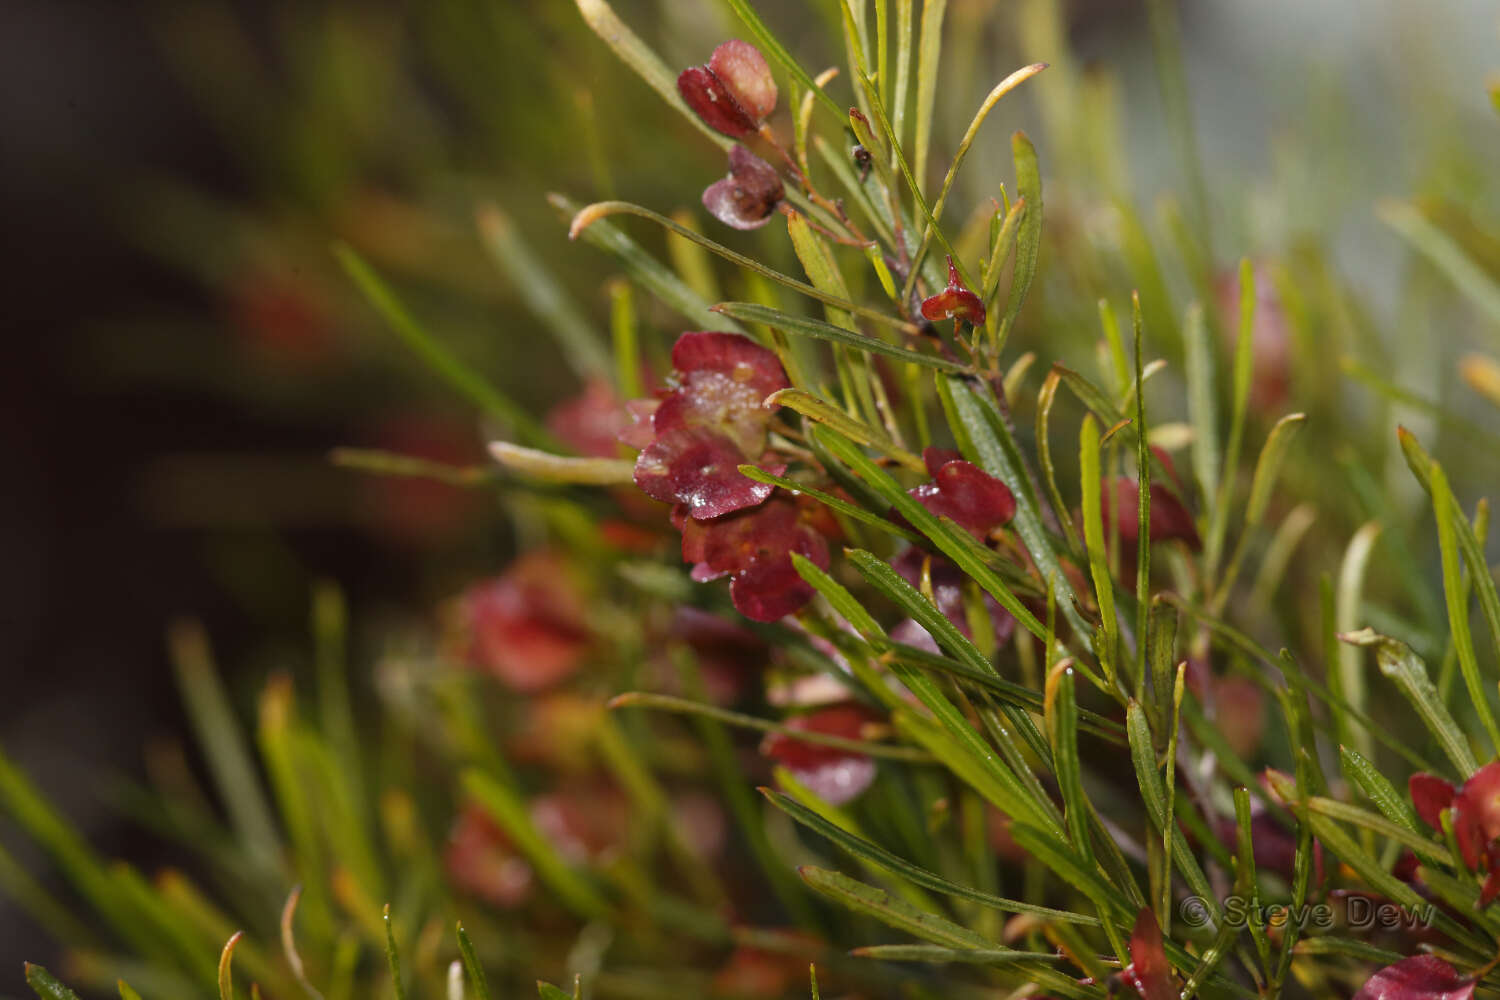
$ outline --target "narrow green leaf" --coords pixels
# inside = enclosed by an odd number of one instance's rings
[[[1491,707],[1487,690],[1480,677],[1469,619],[1469,589],[1463,582],[1462,563],[1456,536],[1454,511],[1459,508],[1441,466],[1434,464],[1431,473],[1431,491],[1438,531],[1444,589],[1452,642],[1471,702],[1490,739],[1491,749],[1500,751],[1500,730]],[[1487,567],[1481,567],[1477,572],[1489,573]]]
[[[121,1000],[141,1000],[141,995],[122,979],[117,981],[117,986]]]
[[[671,106],[677,110],[712,141],[726,149],[733,145],[733,140],[718,133],[703,122],[685,103],[676,87],[676,74],[619,18],[606,0],[577,0],[578,8],[588,26],[634,71]]]
[[[1341,768],[1349,780],[1364,792],[1387,819],[1415,833],[1423,832],[1418,819],[1406,799],[1369,760],[1352,748],[1340,745]]]
[[[1065,541],[1070,550],[1077,550],[1078,545],[1077,530],[1057,483],[1056,470],[1050,447],[1050,418],[1061,376],[1054,370],[1049,372],[1038,395],[1036,418],[1035,437],[1039,463],[1048,498],[1061,523]]]
[[[1052,537],[1045,526],[1039,501],[1021,451],[993,397],[970,381],[950,376],[939,380],[940,397],[956,419],[950,421],[961,451],[987,472],[1004,482],[1016,499],[1016,513],[1012,523],[1048,587],[1056,589],[1058,602],[1064,614],[1085,646],[1091,647],[1092,628],[1078,609],[1078,599],[1053,547]]]
[[[1221,919],[1221,908],[1197,859],[1191,852],[1185,836],[1172,820],[1171,806],[1157,766],[1153,740],[1144,710],[1133,698],[1127,705],[1126,725],[1133,765],[1142,802],[1153,827],[1159,833],[1171,831],[1172,839],[1171,863],[1183,876],[1192,892],[1202,898],[1214,923]]]
[[[538,981],[537,985],[539,993],[540,1000],[574,1000],[574,995],[567,993],[555,986],[549,983]]]
[[[981,289],[977,289],[988,314],[993,309],[1005,263],[1016,244],[1021,224],[1025,218],[1026,204],[1024,197],[1018,197],[1006,211],[999,229],[991,242],[989,256],[985,263]]]
[[[883,355],[944,372],[965,372],[967,367],[959,363],[890,344],[878,339],[853,332],[835,325],[805,317],[794,316],[776,309],[753,303],[731,302],[713,306],[713,312],[749,323],[760,323],[793,335],[810,337],[856,348],[870,353]]]
[[[561,901],[580,915],[591,919],[602,916],[608,909],[607,904],[588,879],[573,868],[558,852],[556,847],[535,827],[523,802],[515,792],[494,777],[476,769],[471,769],[463,773],[461,781],[466,793],[508,834],[535,869],[542,882],[555,892]]]
[[[1358,845],[1332,818],[1317,812],[1307,812],[1307,819],[1316,837],[1321,840],[1325,848],[1347,864],[1374,890],[1402,906],[1412,909],[1421,909],[1425,901],[1406,883],[1397,878]],[[1493,946],[1440,910],[1433,910],[1433,925],[1457,941],[1483,954],[1493,951]]]
[[[894,95],[891,104],[894,131],[898,138],[904,138],[909,93],[913,51],[914,0],[897,0],[897,45]]]
[[[1307,808],[1316,813],[1369,830],[1378,835],[1394,841],[1441,865],[1452,867],[1453,859],[1448,851],[1435,845],[1427,834],[1353,805],[1328,798],[1314,796],[1305,800]]]
[[[855,948],[850,953],[858,957],[887,961],[904,961],[940,964],[955,963],[995,966],[1041,961],[1060,961],[1063,957],[1053,952],[1023,952],[1006,949],[976,950],[961,950],[932,945],[877,945]]]
[[[473,367],[462,361],[416,320],[372,267],[348,245],[340,243],[334,245],[334,252],[344,270],[369,302],[407,346],[428,368],[486,413],[515,426],[521,435],[537,443],[546,443],[549,437],[529,414],[478,374]]]
[[[942,946],[963,950],[992,950],[995,943],[938,915],[920,910],[882,890],[835,872],[811,866],[802,866],[797,872],[810,887],[854,911],[874,918],[889,926]]]
[[[877,449],[913,471],[925,473],[926,466],[920,457],[898,446],[888,438],[884,432],[852,417],[820,397],[800,389],[790,388],[775,392],[765,401],[767,405],[782,405],[816,421],[830,426],[846,437],[859,443]]]
[[[569,239],[577,239],[609,216],[620,214],[634,215],[651,220],[671,232],[746,270],[819,301],[863,318],[910,332],[916,332],[912,324],[879,310],[861,306],[775,270],[758,261],[730,249],[652,210],[623,201],[592,203],[577,212],[570,225]]]
[[[1381,528],[1378,522],[1371,521],[1363,525],[1351,538],[1341,562],[1337,583],[1335,620],[1337,633],[1345,633],[1361,627],[1364,576]],[[1354,710],[1364,713],[1368,704],[1367,689],[1360,651],[1352,645],[1346,644],[1338,648],[1336,689]],[[1371,733],[1367,730],[1350,734],[1361,753],[1369,756],[1371,752]]]
[[[256,865],[273,871],[282,847],[267,799],[244,735],[215,666],[206,633],[197,622],[178,622],[170,628],[167,638],[178,686],[197,740],[235,832]]]
[[[218,975],[217,980],[220,1000],[234,1000],[234,993],[232,971],[232,962],[235,949],[243,935],[243,931],[236,931],[228,940],[222,950],[218,965]]]
[[[758,46],[780,64],[807,90],[814,93],[835,115],[842,116],[843,110],[814,80],[800,65],[772,31],[767,27],[747,0],[726,0],[729,6],[739,17],[749,30]]]
[[[1064,814],[1073,847],[1085,862],[1092,865],[1094,858],[1090,837],[1091,819],[1089,803],[1081,779],[1082,768],[1077,745],[1077,710],[1073,671],[1068,660],[1062,660],[1047,674],[1045,690],[1045,720],[1052,751],[1054,772],[1064,805]]]
[[[1012,136],[1012,148],[1017,179],[1017,192],[1027,207],[1018,232],[1016,248],[1016,264],[1005,311],[995,332],[996,349],[1003,347],[1026,298],[1036,273],[1040,252],[1043,206],[1040,172],[1034,147],[1023,132],[1017,131]]]
[[[1232,379],[1232,404],[1230,430],[1224,452],[1222,473],[1217,490],[1210,496],[1211,504],[1208,532],[1204,542],[1204,560],[1211,577],[1217,571],[1228,521],[1234,483],[1238,474],[1239,458],[1244,435],[1253,370],[1253,329],[1256,301],[1254,268],[1246,257],[1241,260],[1239,270],[1240,310]]]
[[[40,1000],[80,1000],[77,994],[59,981],[42,966],[26,962],[24,968],[26,981]]]
[[[1380,670],[1397,684],[1442,747],[1460,776],[1472,775],[1479,766],[1469,746],[1466,736],[1443,704],[1429,677],[1425,663],[1405,644],[1367,628],[1359,631],[1343,633],[1339,638],[1353,646],[1373,647]]]
[[[1456,241],[1433,223],[1416,207],[1405,202],[1383,201],[1377,208],[1377,215],[1442,272],[1486,316],[1493,331],[1500,332],[1500,285],[1466,254]]]
[[[949,880],[896,856],[878,844],[856,836],[836,826],[786,795],[763,787],[760,791],[771,803],[786,812],[791,818],[857,858],[917,885],[1002,912],[1030,914],[1047,920],[1098,926],[1097,918],[996,896]]]
[[[387,961],[392,983],[392,989],[396,1000],[406,1000],[407,994],[402,972],[399,954],[396,943],[391,915],[390,904],[384,904],[382,919],[385,930],[385,946]]]
[[[810,486],[782,476],[774,475],[752,465],[740,465],[738,470],[748,478],[780,487],[796,495],[807,495],[835,511],[861,523],[874,527],[886,533],[911,541],[916,541],[920,536],[856,505]]]
[[[940,68],[943,22],[948,0],[924,0],[921,23],[918,62],[913,155],[916,186],[925,190],[926,172],[930,154],[934,104]]]
[[[463,925],[460,921],[456,926],[456,932],[463,963],[469,979],[473,986],[477,1000],[489,1000],[490,995],[486,977],[469,936]]]
[[[1113,578],[1108,563],[1104,537],[1101,496],[1102,483],[1099,432],[1092,413],[1084,417],[1080,430],[1080,469],[1081,505],[1086,553],[1102,625],[1104,644],[1102,649],[1096,649],[1107,680],[1113,683],[1117,672],[1116,655],[1119,647]]]
[[[1450,521],[1470,571],[1470,580],[1475,589],[1497,651],[1500,652],[1500,596],[1486,558],[1484,546],[1476,533],[1476,528],[1469,523],[1450,495]],[[1398,428],[1398,438],[1409,466],[1429,495],[1433,494],[1433,472],[1437,467],[1413,435],[1404,428]]]
[[[1257,461],[1245,516],[1247,525],[1258,525],[1264,516],[1277,476],[1284,462],[1292,440],[1305,422],[1306,414],[1294,413],[1281,418],[1275,425],[1270,433]]]
[[[593,222],[581,234],[585,241],[617,258],[628,274],[670,308],[689,321],[696,329],[714,322],[709,303],[692,290],[673,270],[647,251],[610,221],[601,219]],[[561,194],[551,194],[548,200],[570,222],[584,208]],[[720,320],[716,325],[731,332],[745,333],[743,329],[731,321]]]
[[[510,279],[512,287],[529,309],[555,336],[565,360],[581,378],[604,378],[609,374],[611,367],[609,354],[592,324],[580,313],[572,297],[562,288],[522,237],[509,217],[494,204],[481,205],[478,214],[478,225],[485,246],[494,261]]]
[[[1193,428],[1192,464],[1200,495],[1208,499],[1215,495],[1220,475],[1219,431],[1217,405],[1218,392],[1214,364],[1216,350],[1201,304],[1194,302],[1184,317],[1185,367],[1190,422]]]
[[[1047,68],[1047,63],[1036,63],[1014,71],[993,88],[981,104],[961,140],[947,172],[932,212],[934,224],[940,223],[954,181],[983,123],[998,102],[1018,86]],[[919,266],[933,236],[933,231],[930,227],[924,231],[922,239],[913,257],[913,267]],[[1020,178],[1021,198],[1026,198],[1025,178]]]
[[[524,477],[546,483],[582,485],[618,485],[633,482],[634,462],[622,459],[564,456],[503,441],[493,441],[489,443],[489,452],[502,466]]]
[[[975,580],[1026,628],[1039,638],[1046,640],[1046,629],[991,569],[977,558],[971,546],[974,539],[950,521],[938,519],[904,490],[883,470],[865,456],[850,442],[826,428],[818,427],[813,434],[823,445],[888,502],[910,523],[933,542]]]

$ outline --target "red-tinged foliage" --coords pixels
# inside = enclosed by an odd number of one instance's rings
[[[1257,870],[1276,873],[1289,881],[1294,877],[1298,838],[1296,834],[1286,829],[1257,799],[1251,806],[1251,834],[1253,857]],[[1238,825],[1233,817],[1220,817],[1215,824],[1215,832],[1221,844],[1230,852],[1236,852],[1238,845]],[[1316,838],[1313,842],[1313,885],[1320,886],[1324,883],[1325,870],[1321,843]]]
[[[1213,683],[1214,722],[1227,743],[1240,758],[1250,759],[1261,746],[1266,727],[1266,700],[1264,690],[1250,679],[1238,676],[1229,676],[1216,679]]]
[[[1379,970],[1356,993],[1353,1000],[1472,1000],[1476,983],[1461,976],[1454,967],[1436,956],[1424,954],[1407,958]]]
[[[516,851],[509,838],[480,806],[470,803],[463,808],[455,822],[444,850],[443,861],[448,878],[458,890],[481,899],[487,904],[502,908],[512,908],[522,905],[530,898],[534,881],[532,869]]]
[[[830,563],[826,536],[836,534],[836,528],[823,507],[779,492],[760,507],[702,522],[673,512],[683,534],[683,559],[694,564],[693,578],[701,582],[731,574],[730,595],[736,608],[754,621],[771,622],[797,610],[813,596],[814,589],[797,574],[790,555],[795,551],[825,570]]]
[[[827,945],[802,931],[764,931],[782,939],[773,949],[763,949],[746,946],[737,946],[713,978],[712,995],[718,997],[776,997],[805,995],[807,991],[809,962],[823,953]]]
[[[627,418],[617,436],[619,442],[640,450],[649,446],[655,437],[654,416],[662,401],[659,397],[627,400],[624,405]]]
[[[1148,908],[1142,908],[1138,915],[1129,944],[1131,962],[1121,973],[1122,979],[1138,993],[1142,1000],[1178,1000],[1178,992],[1174,983],[1172,970],[1165,954],[1161,928],[1153,912]]]
[[[570,566],[559,556],[544,550],[523,555],[498,577],[471,587],[463,599],[471,662],[498,678],[504,684],[520,693],[535,693],[556,685],[577,672],[592,642],[587,625],[587,603]]]
[[[941,461],[943,454],[931,455],[936,449],[925,449],[924,460],[931,471],[936,464],[932,482],[918,486],[909,493],[935,515],[950,518],[980,540],[996,528],[1008,523],[1015,514],[1016,506],[1014,496],[1005,484],[971,463],[960,458]]]
[[[1463,784],[1462,793],[1466,808],[1472,810],[1474,818],[1482,831],[1486,842],[1500,836],[1500,761],[1494,761],[1482,767]]]
[[[728,154],[729,174],[709,186],[703,193],[702,203],[716,219],[736,229],[753,231],[767,223],[784,196],[784,185],[776,169],[741,145],[734,145]]]
[[[579,455],[590,457],[613,458],[617,456],[620,436],[631,425],[631,419],[609,383],[601,378],[588,381],[582,393],[553,407],[546,417],[547,428],[553,435]]]
[[[760,123],[774,110],[777,99],[777,88],[764,57],[752,44],[732,39],[716,48],[708,65],[687,68],[679,76],[677,82],[679,92],[687,104],[708,126],[721,133],[737,139],[756,132]]]
[[[771,495],[774,486],[749,479],[737,469],[748,460],[731,439],[706,428],[677,427],[660,435],[638,456],[633,481],[648,495],[663,502],[681,504],[694,519],[713,518],[760,505]]]
[[[709,373],[723,376],[735,385],[746,386],[752,393],[755,407],[772,393],[789,386],[785,371],[775,354],[739,334],[713,331],[697,331],[682,334],[674,345],[672,353],[672,365],[687,385],[687,376]]]
[[[982,325],[986,318],[986,310],[980,298],[965,286],[950,255],[947,260],[949,277],[947,286],[941,291],[923,300],[921,310],[923,317],[934,322],[946,319],[964,320],[974,326]]]

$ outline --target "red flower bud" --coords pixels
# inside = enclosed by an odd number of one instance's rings
[[[964,285],[951,256],[947,258],[949,277],[948,284],[944,290],[923,300],[921,307],[922,316],[933,322],[945,319],[961,319],[975,326],[983,324],[986,318],[986,310],[980,298]]]

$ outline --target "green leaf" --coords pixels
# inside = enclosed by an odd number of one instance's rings
[[[626,692],[611,699],[607,706],[612,710],[629,707],[647,708],[715,719],[726,724],[765,733],[778,733],[794,737],[801,742],[826,746],[856,754],[913,762],[931,762],[931,756],[918,749],[837,736],[810,730],[796,729],[783,724],[712,705],[673,696],[646,692]]]
[[[916,541],[920,536],[858,506],[840,498],[786,477],[774,475],[752,465],[741,465],[737,469],[748,478],[780,487],[796,495],[807,495],[835,511],[861,523],[874,527],[886,533],[911,541]]]
[[[222,950],[218,965],[218,988],[220,1000],[234,1000],[234,993],[232,971],[232,962],[235,949],[243,935],[243,931],[236,931],[228,940]]]
[[[605,378],[612,369],[610,356],[594,327],[579,311],[572,296],[562,288],[522,237],[509,217],[494,204],[486,204],[478,210],[478,225],[485,246],[494,261],[510,279],[512,287],[529,309],[556,337],[564,358],[581,378]]]
[[[1253,370],[1253,330],[1256,301],[1254,269],[1247,258],[1243,258],[1239,268],[1240,312],[1232,379],[1232,405],[1230,429],[1224,453],[1222,475],[1217,489],[1210,497],[1209,529],[1204,544],[1204,560],[1210,576],[1216,572],[1227,528],[1233,488],[1238,472],[1240,452],[1244,435]]]
[[[811,888],[852,910],[872,917],[894,928],[939,945],[960,950],[994,950],[994,943],[977,934],[938,915],[920,910],[882,890],[835,872],[811,866],[802,866],[797,872]]]
[[[765,404],[785,406],[820,423],[828,425],[846,437],[861,444],[875,448],[916,472],[925,473],[926,467],[922,459],[892,442],[883,431],[855,418],[814,394],[800,389],[788,388],[774,393],[766,399]]]
[[[1355,825],[1410,848],[1424,858],[1452,868],[1454,861],[1448,851],[1435,845],[1427,834],[1350,804],[1327,798],[1314,796],[1305,800],[1307,808],[1315,813]]]
[[[1466,777],[1479,769],[1465,735],[1444,705],[1429,677],[1425,663],[1406,645],[1395,639],[1378,634],[1367,628],[1359,631],[1342,633],[1340,638],[1353,646],[1373,647],[1380,670],[1386,676],[1395,681],[1444,750],[1460,776]]]
[[[544,483],[604,486],[625,484],[633,481],[635,462],[621,459],[564,456],[503,441],[489,442],[489,452],[499,463],[517,474]]]
[[[671,106],[677,110],[708,138],[726,150],[733,145],[733,140],[717,132],[704,123],[686,104],[677,90],[676,81],[677,75],[619,18],[606,0],[576,0],[579,10],[588,26],[634,71]]]
[[[1334,819],[1321,813],[1309,811],[1306,816],[1315,836],[1322,841],[1324,848],[1350,866],[1371,888],[1400,905],[1412,909],[1421,909],[1425,902],[1410,886],[1393,875],[1376,859],[1363,850],[1338,824]],[[1484,954],[1493,951],[1493,946],[1440,910],[1434,910],[1433,925],[1457,941]]]
[[[1469,592],[1462,579],[1462,560],[1458,550],[1455,526],[1455,510],[1459,508],[1441,466],[1433,465],[1430,479],[1431,491],[1438,531],[1444,589],[1453,645],[1471,702],[1489,737],[1492,750],[1500,750],[1500,730],[1490,705],[1488,694],[1479,674],[1470,625],[1468,604]],[[1476,572],[1488,573],[1488,566],[1482,566]]]
[[[121,1000],[141,1000],[140,994],[122,979],[117,981],[117,986]]]
[[[1099,908],[1106,927],[1118,921],[1131,922],[1134,918],[1135,908],[1121,892],[1106,882],[1099,873],[1076,856],[1061,838],[1018,821],[1011,824],[1011,833],[1018,845],[1049,868],[1061,879],[1079,891]]]
[[[651,254],[611,222],[602,219],[593,222],[581,235],[585,241],[617,258],[630,276],[696,328],[715,322],[708,303],[692,290],[674,271]],[[551,194],[548,201],[571,222],[584,207],[559,194]],[[730,332],[745,333],[744,329],[730,321],[718,321],[718,326]]]
[[[1195,479],[1201,496],[1205,498],[1213,497],[1219,481],[1221,458],[1219,450],[1219,434],[1217,404],[1218,393],[1214,364],[1216,353],[1211,332],[1206,322],[1201,304],[1193,302],[1184,317],[1185,368],[1190,422],[1193,428],[1192,461]]]
[[[1059,606],[1085,646],[1091,646],[1092,628],[1078,609],[1078,599],[1053,547],[1052,538],[1044,524],[1039,502],[1021,452],[992,396],[966,380],[950,376],[938,381],[940,395],[953,417],[950,421],[961,451],[987,472],[1004,482],[1016,499],[1016,510],[1013,525],[1049,589],[1056,590]]]
[[[1045,720],[1052,751],[1053,768],[1064,805],[1064,813],[1072,845],[1085,862],[1092,866],[1094,859],[1090,836],[1091,817],[1089,803],[1082,785],[1081,770],[1077,742],[1077,709],[1073,672],[1067,660],[1062,660],[1047,674],[1045,690]]]
[[[581,995],[575,984],[575,992],[571,994],[567,993],[553,985],[539,980],[537,984],[540,1000],[579,1000]]]
[[[866,336],[823,321],[792,315],[773,308],[753,303],[730,302],[716,305],[712,311],[721,315],[751,323],[760,323],[793,335],[804,336],[850,346],[869,353],[879,354],[945,372],[963,372],[968,370],[963,364],[886,343],[878,338]]]
[[[1414,833],[1421,833],[1422,829],[1415,814],[1406,799],[1374,764],[1354,749],[1340,745],[1341,769],[1349,780],[1360,788],[1387,819],[1404,827]]]
[[[59,981],[44,967],[27,962],[24,967],[26,982],[40,1000],[80,1000],[77,994]]]
[[[943,22],[948,0],[924,0],[920,31],[915,118],[914,155],[915,183],[920,188],[925,188],[926,170],[929,159],[935,97],[940,68]]]
[[[1465,517],[1450,494],[1450,521],[1470,571],[1470,580],[1475,589],[1497,650],[1500,653],[1500,598],[1481,543],[1474,528]],[[1404,428],[1398,428],[1398,439],[1410,468],[1429,495],[1433,495],[1433,473],[1437,466],[1412,434]]]
[[[1377,215],[1440,271],[1481,310],[1488,319],[1492,331],[1500,332],[1500,285],[1466,254],[1455,240],[1435,225],[1416,207],[1405,202],[1383,201],[1377,208]]]
[[[1009,207],[991,243],[989,256],[986,261],[980,289],[976,289],[987,311],[992,311],[1006,261],[1016,243],[1020,227],[1026,215],[1026,202],[1024,197],[1018,197]]]
[[[788,814],[791,818],[847,852],[857,859],[889,872],[913,884],[1003,912],[1030,914],[1047,920],[1098,926],[1097,918],[996,896],[949,880],[896,856],[880,845],[854,835],[840,828],[784,794],[763,787],[760,792],[774,805]]]
[[[993,88],[981,104],[960,142],[946,174],[932,213],[935,224],[940,222],[954,181],[983,123],[998,102],[1018,86],[1047,68],[1046,63],[1036,63],[1014,71]],[[913,268],[919,266],[933,237],[933,229],[931,225],[925,231],[913,258]],[[1020,184],[1023,188],[1027,178],[1021,178]],[[1022,189],[1022,199],[1026,197],[1026,191]],[[1034,150],[1031,160],[1034,166]],[[1018,161],[1018,175],[1021,166]]]
[[[1256,463],[1245,518],[1247,526],[1259,524],[1264,517],[1277,476],[1286,458],[1291,442],[1306,421],[1306,414],[1294,413],[1281,418],[1272,429]]]
[[[1051,453],[1049,428],[1051,412],[1061,380],[1059,373],[1054,370],[1049,372],[1038,395],[1035,434],[1038,459],[1049,500],[1061,523],[1065,541],[1071,550],[1076,550],[1078,546],[1077,530],[1057,483],[1055,464]]]
[[[538,444],[550,443],[550,437],[529,414],[478,374],[473,367],[462,361],[417,321],[373,268],[348,245],[339,243],[334,245],[334,253],[342,267],[368,301],[414,354],[433,372],[486,413],[514,426],[522,436]]]
[[[397,1000],[406,1000],[407,994],[402,973],[399,954],[396,944],[389,903],[384,905],[382,918],[385,931],[385,946],[387,961],[392,983],[392,990]]]
[[[747,0],[726,0],[729,6],[739,17],[753,35],[755,43],[799,81],[805,89],[813,93],[836,115],[842,117],[843,109],[824,91],[795,59],[775,34],[767,27]]]
[[[973,538],[949,520],[939,520],[897,484],[888,474],[860,452],[852,443],[826,428],[814,428],[813,436],[892,506],[921,533],[930,539],[966,573],[975,580],[1026,628],[1039,638],[1046,640],[1047,631],[1030,611],[1025,608],[994,572],[975,555]]]
[[[881,311],[856,305],[844,297],[830,293],[771,268],[754,259],[732,250],[652,210],[623,201],[606,201],[587,205],[577,212],[570,223],[569,238],[574,239],[587,232],[600,221],[616,214],[634,215],[651,220],[671,232],[746,270],[819,301],[867,319],[914,332],[915,328],[905,321]]]
[[[1080,468],[1081,508],[1086,553],[1102,625],[1104,644],[1102,649],[1096,649],[1107,680],[1113,683],[1117,673],[1116,654],[1119,648],[1113,577],[1110,571],[1105,544],[1101,496],[1102,479],[1098,427],[1091,413],[1084,417],[1080,430]]]
[[[1024,302],[1036,273],[1040,252],[1043,205],[1040,172],[1034,147],[1023,132],[1017,131],[1012,136],[1012,147],[1017,179],[1017,192],[1027,207],[1018,232],[1016,248],[1016,264],[1005,312],[996,331],[997,350],[1005,343]]]
[[[475,768],[464,772],[461,780],[465,791],[512,840],[535,869],[541,881],[554,891],[562,902],[581,916],[592,919],[607,913],[608,905],[588,879],[572,867],[558,852],[556,847],[534,826],[524,802],[516,792],[494,777]]]
[[[961,950],[932,945],[876,945],[852,949],[851,954],[858,957],[887,961],[903,961],[941,964],[956,963],[995,966],[1041,961],[1059,961],[1064,957],[1054,952],[1023,952],[1006,949],[974,950]]]
[[[178,622],[170,628],[167,638],[178,687],[195,735],[231,823],[254,863],[268,871],[275,869],[281,850],[281,843],[264,790],[240,724],[213,661],[207,635],[197,622]]]
[[[1156,755],[1144,709],[1133,699],[1127,704],[1127,726],[1132,760],[1142,801],[1152,825],[1158,833],[1170,830],[1172,835],[1172,863],[1182,874],[1192,892],[1202,898],[1215,922],[1221,919],[1221,907],[1196,857],[1191,851],[1185,836],[1172,820],[1170,806],[1156,762]]]
[[[456,926],[456,932],[464,967],[468,977],[474,988],[477,1000],[489,1000],[490,995],[486,977],[469,936],[463,925],[460,921]]]

